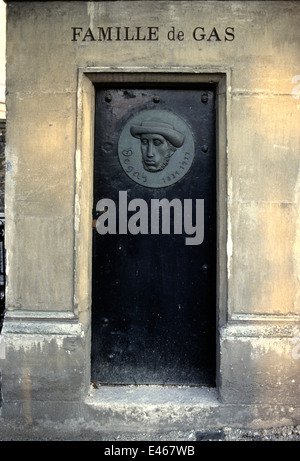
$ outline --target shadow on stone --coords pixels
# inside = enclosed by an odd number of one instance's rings
[[[210,432],[197,432],[195,433],[196,439],[196,441],[220,441],[225,440],[225,435],[223,431],[212,431]]]

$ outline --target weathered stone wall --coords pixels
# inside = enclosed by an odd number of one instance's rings
[[[24,410],[27,421],[39,414],[38,401],[81,401],[86,397],[89,380],[91,261],[91,210],[93,131],[93,83],[108,78],[125,81],[148,74],[168,82],[168,74],[210,80],[218,76],[218,163],[219,222],[218,305],[218,397],[224,405],[242,405],[231,421],[261,424],[299,423],[300,375],[298,357],[300,300],[299,179],[300,124],[299,81],[300,3],[291,1],[215,2],[188,1],[78,2],[7,2],[7,160],[10,166],[6,183],[6,213],[8,272],[6,321],[4,327],[6,361],[2,359],[3,391],[7,404],[7,415],[16,401]],[[222,420],[220,407],[214,407],[215,422]],[[201,409],[193,418],[207,421]],[[95,414],[101,414],[101,405],[98,400]]]

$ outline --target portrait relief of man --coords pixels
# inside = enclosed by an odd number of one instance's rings
[[[159,109],[151,109],[141,111],[130,117],[124,125],[119,138],[118,145],[118,157],[123,170],[130,179],[142,186],[152,188],[160,188],[167,187],[182,179],[188,172],[192,165],[194,157],[195,149],[192,133],[187,123],[175,113],[167,110]]]
[[[175,129],[171,124],[160,121],[150,120],[145,120],[140,124],[131,126],[130,131],[131,135],[140,140],[141,146],[140,144],[143,168],[147,171],[152,173],[162,171],[168,164],[171,157],[177,149],[183,145],[184,141],[184,135]]]

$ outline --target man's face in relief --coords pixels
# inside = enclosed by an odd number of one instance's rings
[[[143,134],[140,136],[142,157],[143,165],[146,170],[150,172],[155,172],[160,171],[165,168],[168,163],[170,158],[174,151],[170,145],[164,137],[158,134]]]

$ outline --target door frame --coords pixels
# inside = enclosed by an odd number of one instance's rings
[[[227,321],[228,306],[227,285],[230,266],[230,260],[231,250],[230,237],[227,232],[228,215],[227,196],[227,147],[228,133],[227,118],[229,111],[229,100],[228,95],[231,78],[231,70],[224,68],[205,69],[185,68],[162,68],[158,69],[132,68],[88,68],[78,68],[76,131],[74,217],[74,313],[82,325],[86,341],[85,380],[87,391],[90,385],[91,375],[90,361],[91,351],[91,318],[92,296],[92,229],[94,150],[95,89],[95,84],[112,83],[122,85],[122,83],[155,83],[159,84],[174,83],[178,86],[182,85],[210,83],[216,84],[216,189],[217,202],[216,206],[217,218],[217,266],[216,289],[216,336],[216,387],[220,388],[220,331]]]

